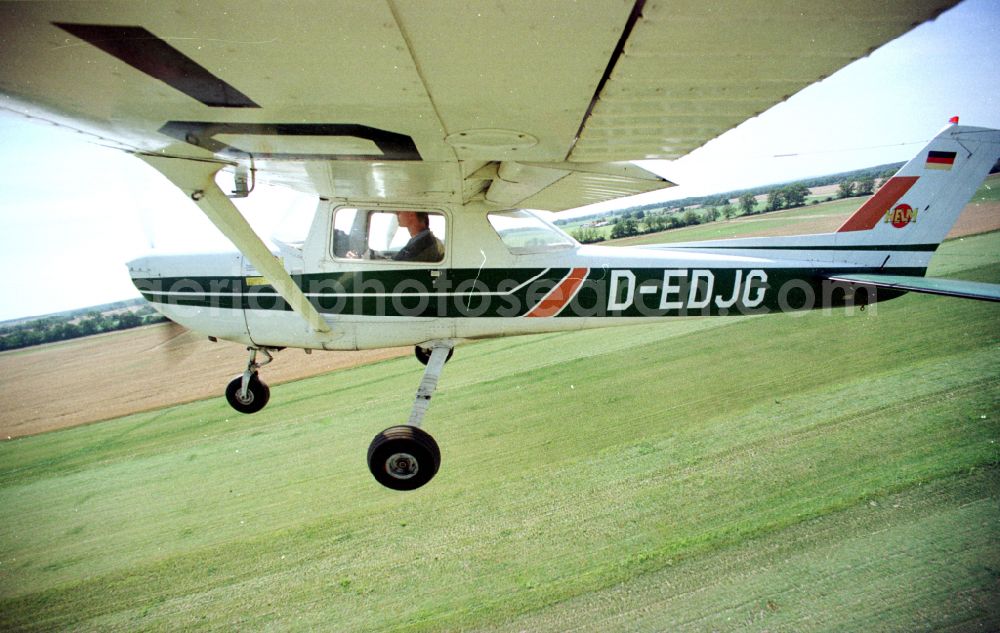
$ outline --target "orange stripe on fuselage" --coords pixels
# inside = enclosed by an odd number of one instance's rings
[[[525,316],[530,317],[551,317],[559,313],[566,304],[573,298],[589,272],[589,268],[574,268],[548,295]]]
[[[919,177],[894,177],[882,186],[875,195],[860,208],[839,228],[837,232],[860,231],[872,229],[893,205],[912,187]]]

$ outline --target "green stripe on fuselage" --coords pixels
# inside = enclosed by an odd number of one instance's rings
[[[861,273],[875,271],[789,268],[725,269],[602,268],[592,269],[574,297],[555,298],[566,301],[557,317],[621,317],[708,316],[768,313],[841,306],[854,302],[855,289],[848,284],[827,281],[826,277],[839,272]],[[522,317],[541,301],[568,275],[569,268],[553,269],[455,269],[372,271],[292,276],[315,307],[323,314],[336,315],[438,318]],[[210,277],[135,279],[144,297],[154,303],[209,308],[289,311],[289,307],[270,285],[248,285],[242,277],[215,278]],[[923,275],[924,269],[899,268],[879,270],[880,274]],[[904,293],[881,290],[876,296],[860,298],[865,303],[892,298]]]

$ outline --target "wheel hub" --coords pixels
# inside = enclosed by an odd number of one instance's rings
[[[385,463],[386,473],[396,479],[404,480],[409,479],[416,475],[419,469],[419,464],[415,457],[408,453],[395,453],[388,458]]]

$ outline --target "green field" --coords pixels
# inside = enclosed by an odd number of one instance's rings
[[[972,200],[973,202],[1000,201],[1000,174],[991,174],[984,182],[977,191]]]
[[[171,629],[613,631],[833,631],[998,630],[1000,624],[1000,309],[996,304],[908,295],[862,312],[698,320],[482,342],[459,348],[446,369],[426,422],[445,454],[438,478],[416,493],[396,493],[380,488],[366,471],[364,450],[377,431],[405,420],[422,368],[408,357],[273,387],[270,407],[253,416],[239,416],[220,398],[0,444],[0,629],[166,630]],[[984,281],[1000,281],[1000,232],[943,244],[931,272]]]
[[[617,245],[628,246],[733,238],[744,235],[750,231],[759,232],[795,226],[813,220],[818,216],[833,215],[842,215],[846,219],[850,212],[860,207],[867,198],[855,197],[814,205],[750,216],[741,216],[731,221],[718,221],[634,237],[616,240],[610,243]]]

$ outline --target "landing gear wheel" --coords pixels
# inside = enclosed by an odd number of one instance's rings
[[[255,372],[249,380],[246,396],[241,398],[242,382],[242,376],[238,376],[229,383],[226,389],[226,398],[234,410],[246,414],[251,414],[263,409],[269,400],[270,392],[268,385],[261,381]]]
[[[405,491],[419,488],[431,480],[439,469],[441,457],[439,448],[433,437],[421,429],[413,426],[400,425],[389,428],[376,435],[369,448],[367,458],[370,471],[379,483],[391,489]]]
[[[428,350],[417,345],[414,349],[415,355],[420,363],[426,366],[430,359],[431,354],[431,350]],[[447,363],[452,357],[454,350],[453,348],[449,350],[448,355],[445,361]]]

